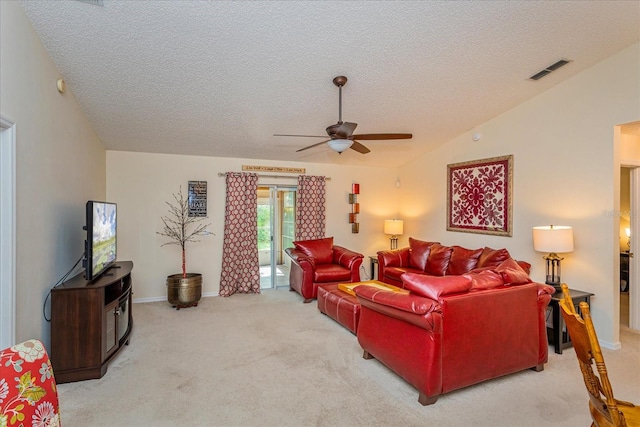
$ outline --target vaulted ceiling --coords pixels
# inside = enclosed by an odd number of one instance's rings
[[[376,166],[398,166],[508,110],[640,40],[640,1],[241,1],[137,1],[103,0],[103,7],[79,1],[21,0],[22,6],[72,92],[107,149],[193,155]],[[324,145],[300,152],[295,151],[324,138],[277,137],[273,134],[326,135],[325,128],[338,121],[338,89],[331,81],[340,74],[350,79],[343,89],[342,120],[359,123],[355,133],[412,132],[410,140],[360,141],[372,150],[365,155],[349,150],[340,155]],[[562,58],[572,61],[536,82],[527,78]]]

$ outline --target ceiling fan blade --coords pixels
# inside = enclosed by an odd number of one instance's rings
[[[350,148],[362,154],[366,154],[370,152],[370,151],[368,148],[357,141],[354,140],[353,143]]]
[[[324,144],[330,140],[327,140],[320,142],[297,150],[296,151],[296,152],[300,152],[317,146]]]
[[[317,135],[307,135],[289,134],[275,134],[272,136],[276,136],[295,137],[305,137],[322,138],[326,138],[326,135],[319,136]]]
[[[343,136],[348,139],[353,133],[353,132],[357,126],[357,123],[347,122],[342,122],[336,132],[338,135]]]
[[[382,133],[380,134],[367,134],[353,135],[353,138],[364,140],[381,140],[402,139],[411,139],[413,134],[407,133]]]

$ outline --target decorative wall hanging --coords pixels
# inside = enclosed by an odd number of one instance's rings
[[[207,181],[188,181],[188,217],[207,217]]]
[[[288,173],[305,174],[307,169],[303,168],[279,167],[275,166],[264,166],[246,165],[242,165],[242,171],[255,172],[275,172]]]
[[[352,186],[352,191],[349,195],[349,202],[352,206],[351,213],[349,213],[349,222],[352,226],[351,233],[359,233],[359,224],[357,218],[358,213],[359,215],[360,209],[359,204],[357,198],[360,191],[360,186],[355,182]]]
[[[513,155],[509,155],[447,165],[447,230],[485,234],[508,236],[512,236],[512,190],[513,168]]]

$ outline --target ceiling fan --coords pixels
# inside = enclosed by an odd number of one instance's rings
[[[338,76],[333,79],[333,83],[339,88],[339,121],[335,124],[328,126],[326,131],[330,139],[296,150],[296,152],[302,151],[327,143],[331,149],[341,154],[344,151],[350,148],[360,153],[365,154],[371,152],[368,148],[356,140],[380,140],[403,139],[411,139],[413,134],[407,133],[354,134],[353,133],[358,123],[346,122],[342,122],[342,87],[347,83],[347,77],[343,76]],[[274,134],[274,136],[302,137],[325,138],[325,136],[309,135]]]

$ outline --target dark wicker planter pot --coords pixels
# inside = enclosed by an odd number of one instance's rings
[[[196,273],[187,273],[187,277],[183,278],[182,274],[175,274],[168,276],[166,281],[168,297],[168,302],[177,309],[188,307],[197,306],[200,299],[201,299],[202,285],[202,274]]]

